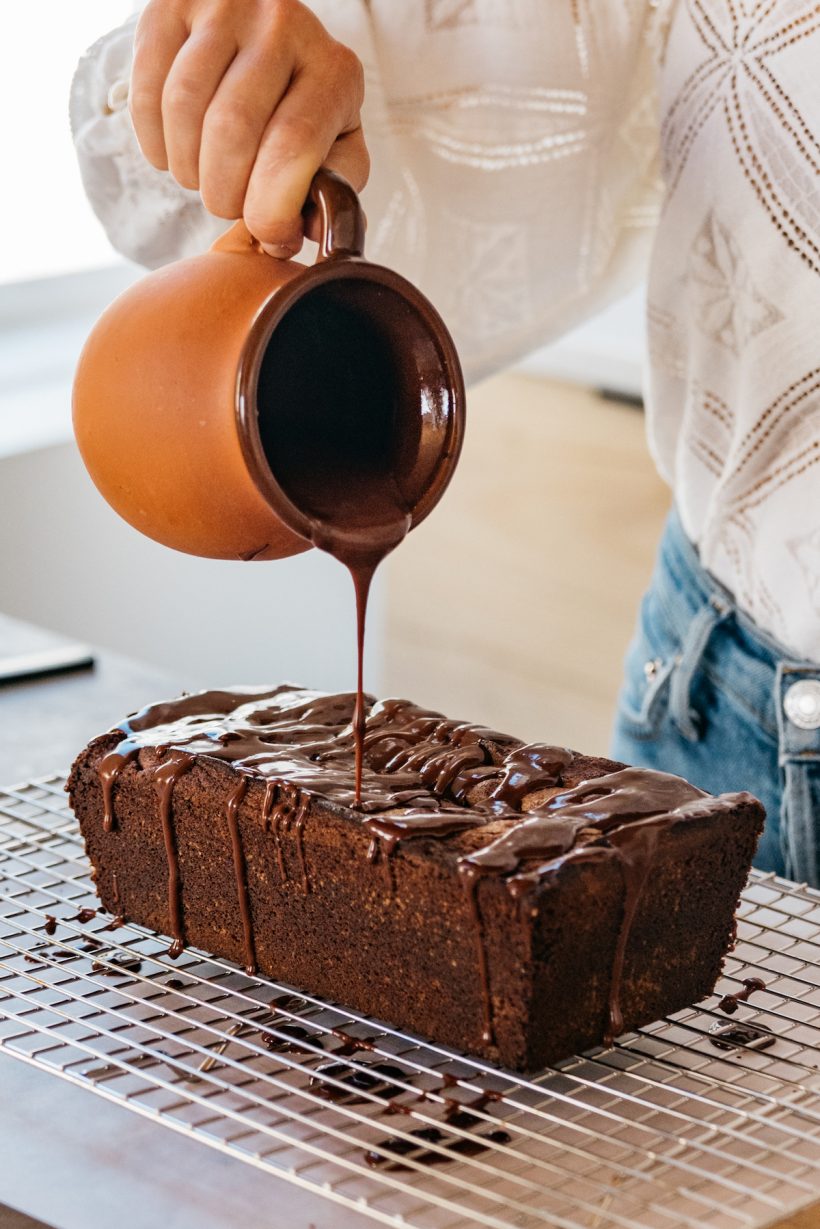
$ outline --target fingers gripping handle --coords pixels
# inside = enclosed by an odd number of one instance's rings
[[[308,216],[313,210],[318,213],[321,230],[319,260],[342,257],[361,256],[364,250],[365,218],[355,191],[345,179],[332,170],[321,168],[313,178],[303,212]],[[243,220],[239,219],[212,246],[212,250],[230,252],[246,252],[251,249],[261,252],[261,247],[248,230]]]

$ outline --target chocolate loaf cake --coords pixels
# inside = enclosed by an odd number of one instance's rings
[[[152,705],[94,740],[77,758],[67,784],[105,909],[172,936],[172,956],[187,943],[440,1042],[520,1070],[533,1070],[688,1005],[712,991],[734,935],[733,915],[764,822],[763,807],[747,793],[712,797],[672,775],[640,770],[554,746],[528,744],[474,724],[452,721],[402,700],[367,701],[362,802],[353,808],[353,695],[329,695],[283,687],[206,692]]]

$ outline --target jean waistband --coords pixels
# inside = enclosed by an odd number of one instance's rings
[[[696,549],[683,530],[678,513],[671,510],[660,546],[656,593],[681,647],[670,682],[670,708],[681,733],[694,742],[700,737],[697,716],[690,706],[691,683],[702,664],[718,687],[726,688],[778,743],[781,764],[793,758],[820,757],[820,727],[806,728],[820,683],[820,665],[796,658],[737,607],[732,594],[703,568]],[[801,721],[800,690],[793,685],[803,682],[803,699],[808,702],[807,717]]]

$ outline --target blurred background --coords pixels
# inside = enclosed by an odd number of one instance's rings
[[[132,11],[128,0],[46,0],[6,15],[11,32],[0,42],[0,152],[4,169],[3,223],[0,238],[0,612],[169,672],[190,689],[228,682],[298,681],[321,688],[350,689],[354,679],[353,598],[348,575],[317,551],[277,564],[219,563],[179,555],[148,541],[118,519],[92,488],[71,439],[70,387],[78,351],[98,312],[141,271],[114,254],[83,195],[68,127],[67,95],[75,63],[86,46]],[[643,344],[642,296],[639,291],[558,344],[532,356],[522,367],[470,390],[468,437],[459,471],[446,498],[381,571],[370,618],[366,683],[372,692],[409,694],[419,702],[520,734],[605,752],[621,664],[669,498],[646,451],[640,397]],[[0,657],[15,650],[0,639]]]

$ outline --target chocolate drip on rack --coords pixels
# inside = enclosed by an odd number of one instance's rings
[[[366,1066],[352,1067],[345,1062],[334,1060],[318,1065],[309,1081],[309,1089],[323,1099],[337,1103],[351,1105],[368,1103],[369,1098],[361,1093],[389,1100],[394,1095],[399,1095],[402,1089],[391,1081],[403,1081],[407,1077],[402,1068],[387,1062],[375,1062]],[[329,1078],[335,1079],[338,1083],[330,1083]]]
[[[407,1160],[427,1167],[458,1160],[461,1156],[474,1157],[490,1149],[493,1144],[504,1145],[510,1143],[510,1134],[499,1127],[485,1134],[448,1136],[447,1127],[468,1131],[487,1123],[477,1116],[489,1103],[500,1099],[499,1094],[483,1092],[470,1102],[462,1102],[453,1098],[446,1100],[446,1111],[441,1127],[429,1125],[409,1133],[412,1138],[391,1138],[380,1142],[378,1146],[383,1152],[374,1150],[366,1152],[365,1159],[369,1166],[390,1171],[398,1171],[411,1168]],[[397,1107],[393,1112],[413,1111],[410,1107]],[[432,1149],[425,1146],[430,1143],[440,1145],[440,1149]]]
[[[708,1035],[709,1042],[718,1049],[729,1051],[739,1049],[761,1050],[770,1048],[777,1042],[777,1036],[764,1026],[757,1023],[752,1024],[738,1021],[710,1029]]]
[[[719,1009],[728,1014],[734,1014],[737,1010],[740,1003],[748,1001],[752,993],[765,990],[765,984],[759,977],[743,978],[742,989],[723,996],[718,1003]]]

